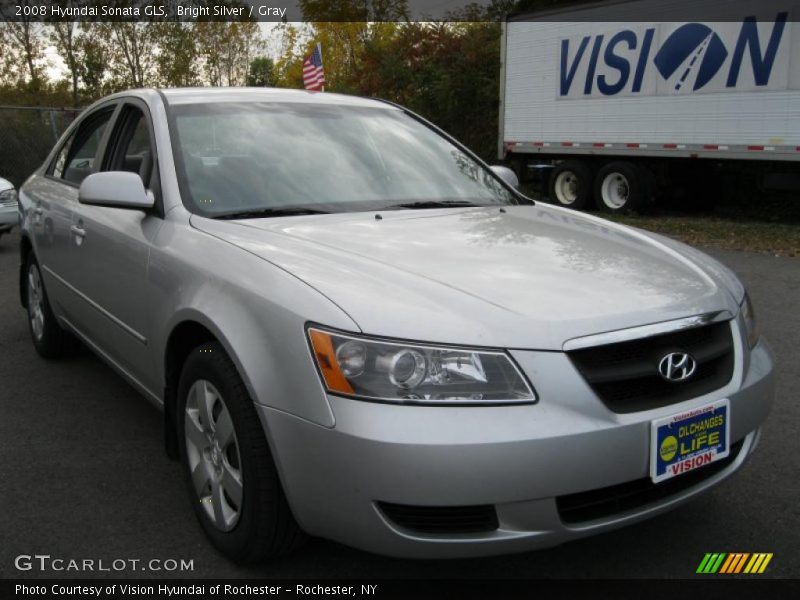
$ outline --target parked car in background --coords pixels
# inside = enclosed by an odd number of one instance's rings
[[[374,100],[290,89],[197,89],[127,91],[99,101],[78,117],[19,194],[23,209],[20,290],[35,348],[45,358],[61,357],[78,337],[163,411],[168,454],[181,460],[193,510],[211,542],[232,561],[253,563],[295,548],[306,532],[379,553],[413,557],[479,556],[544,547],[640,521],[681,504],[737,472],[755,448],[774,393],[772,354],[760,334],[745,288],[731,271],[709,257],[676,241],[557,207],[537,204],[516,191],[513,171],[486,165],[456,141],[404,108]]]
[[[10,232],[19,222],[19,207],[17,197],[17,192],[12,183],[0,176],[0,236]]]

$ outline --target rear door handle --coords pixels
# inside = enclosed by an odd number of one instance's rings
[[[41,207],[35,207],[33,211],[35,215],[40,216],[42,215],[44,211],[43,210]]]

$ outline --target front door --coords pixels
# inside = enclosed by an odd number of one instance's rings
[[[147,291],[147,276],[149,253],[154,238],[163,221],[157,208],[149,211],[86,205],[78,203],[73,213],[74,248],[70,271],[76,287],[86,296],[83,308],[75,325],[87,335],[103,354],[149,391],[156,392],[157,386],[153,378],[154,370],[149,350],[150,342],[145,310]],[[145,105],[131,102],[122,105],[107,145],[101,171],[130,171],[140,175],[149,193],[158,193],[152,130]]]

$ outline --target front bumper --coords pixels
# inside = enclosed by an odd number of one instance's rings
[[[513,351],[514,358],[535,383],[541,399],[537,405],[496,407],[420,407],[370,403],[333,396],[327,397],[337,423],[329,429],[263,405],[256,405],[270,440],[289,502],[301,527],[309,533],[377,553],[418,558],[481,556],[547,547],[642,520],[671,509],[729,476],[743,464],[757,444],[760,426],[768,414],[774,391],[772,355],[767,344],[761,341],[746,359],[737,361],[732,381],[720,390],[692,400],[652,410],[626,414],[611,413],[593,393],[563,353]],[[701,406],[725,396],[730,399],[730,443],[743,441],[739,454],[728,466],[689,488],[632,509],[581,523],[564,523],[557,508],[557,497],[603,488],[648,477],[651,420]],[[471,534],[430,534],[404,528],[387,519],[378,507],[378,502],[420,506],[493,505],[500,526],[494,531]]]
[[[19,225],[19,213],[18,209],[15,205],[14,207],[0,207],[0,232],[6,232],[11,230],[15,226]]]

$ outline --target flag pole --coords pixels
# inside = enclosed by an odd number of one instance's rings
[[[322,57],[322,54],[321,43],[318,43],[317,46],[319,52],[320,60],[324,70],[324,61]],[[325,86],[324,83],[321,87],[321,92],[325,93]]]

